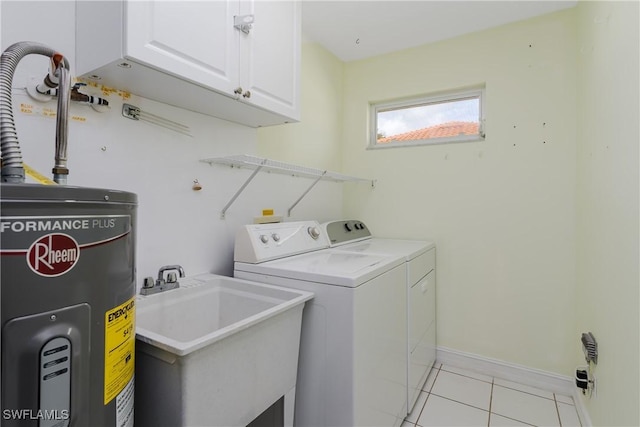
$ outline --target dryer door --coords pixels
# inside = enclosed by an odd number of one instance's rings
[[[435,270],[431,272],[411,288],[409,294],[409,354],[408,381],[409,407],[412,407],[435,360],[436,351],[435,346]]]

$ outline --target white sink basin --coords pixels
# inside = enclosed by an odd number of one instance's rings
[[[177,355],[184,355],[204,347],[306,301],[313,297],[312,293],[289,289],[212,274],[203,274],[192,278],[182,279],[180,288],[148,296],[139,296],[136,309],[136,338]]]
[[[136,394],[135,425],[168,425],[245,426],[283,395],[292,396],[296,378],[302,311],[305,302],[313,297],[312,293],[210,274],[206,274],[180,280],[180,288],[137,298],[136,315]],[[164,396],[161,405],[158,400],[159,396]]]

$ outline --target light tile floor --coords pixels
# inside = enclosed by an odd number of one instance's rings
[[[573,400],[570,396],[564,396],[543,390],[457,368],[436,364],[433,368],[427,380],[412,412],[405,420],[402,427],[458,426],[547,426],[580,427],[581,425]]]

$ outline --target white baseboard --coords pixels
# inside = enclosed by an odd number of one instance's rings
[[[593,425],[590,418],[588,411],[585,405],[584,400],[578,391],[576,387],[572,396],[582,425],[584,427],[592,427]]]
[[[575,385],[574,378],[532,368],[474,354],[439,346],[437,348],[436,363],[457,367],[530,386],[573,397],[574,402],[583,427],[592,427],[591,421],[583,401],[578,394],[578,390]]]

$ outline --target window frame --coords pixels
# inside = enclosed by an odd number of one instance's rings
[[[467,89],[451,91],[428,95],[424,95],[381,102],[369,102],[369,135],[367,149],[381,149],[430,145],[435,145],[464,142],[476,142],[485,140],[485,128],[484,106],[486,95],[486,91],[484,86]],[[377,123],[378,113],[403,108],[417,107],[442,103],[459,101],[474,98],[479,98],[479,135],[468,135],[434,138],[406,141],[393,141],[381,144],[377,143]]]

